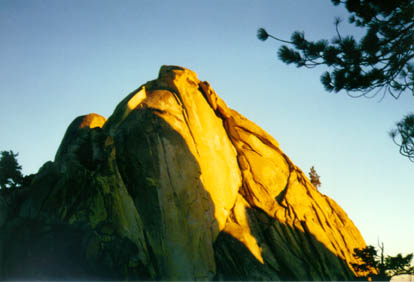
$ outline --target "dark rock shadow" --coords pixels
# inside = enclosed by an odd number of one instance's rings
[[[244,244],[227,232],[221,232],[214,245],[217,270],[216,280],[239,281],[267,281],[271,280],[292,281],[345,281],[356,280],[355,276],[345,261],[334,254],[328,249],[311,234],[281,223],[270,217],[262,211],[256,208],[248,208],[249,227],[258,244],[262,249],[263,264],[254,256]]]
[[[39,221],[26,219],[21,219],[21,224],[14,222],[18,227],[14,236],[9,236],[7,240],[2,243],[6,246],[2,258],[2,275],[1,280],[74,280],[100,280],[100,276],[90,272],[85,267],[87,264],[86,258],[83,253],[82,245],[83,231],[64,224],[47,225]],[[115,279],[109,272],[102,267],[101,272],[103,277]]]
[[[156,109],[143,108],[139,110],[131,112],[128,117],[114,133],[114,137],[117,155],[116,160],[120,173],[129,193],[132,197],[142,220],[146,242],[152,266],[154,265],[156,274],[155,279],[164,280],[192,280],[196,279],[211,280],[214,274],[213,236],[218,233],[218,224],[214,217],[215,211],[214,204],[209,194],[204,187],[200,179],[201,169],[183,137],[158,115]]]

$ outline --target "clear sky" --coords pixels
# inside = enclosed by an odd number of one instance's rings
[[[414,252],[414,206],[413,163],[401,155],[387,133],[403,116],[413,110],[414,97],[407,93],[397,101],[388,96],[379,104],[379,99],[351,98],[344,93],[334,94],[325,92],[318,79],[324,68],[309,70],[286,65],[278,60],[276,54],[279,44],[274,41],[260,42],[256,37],[257,28],[264,27],[279,37],[289,39],[292,31],[303,30],[309,39],[331,38],[334,34],[334,16],[347,17],[346,9],[332,5],[330,1],[282,0],[173,1],[165,0],[132,1],[80,0],[61,1],[49,0],[0,0],[0,150],[12,150],[19,153],[18,161],[22,164],[24,174],[35,173],[45,161],[52,160],[68,125],[77,116],[93,112],[108,117],[122,98],[145,82],[156,78],[161,64],[181,65],[195,71],[201,80],[207,80],[228,105],[258,124],[276,138],[287,155],[306,173],[313,164],[322,180],[321,192],[331,197],[339,203],[358,227],[368,244],[376,245],[378,239],[384,242],[387,254]],[[356,31],[343,22],[342,32]]]

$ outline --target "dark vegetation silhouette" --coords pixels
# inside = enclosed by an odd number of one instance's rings
[[[14,153],[11,149],[10,151],[0,151],[0,190],[4,193],[9,193],[6,191],[10,191],[14,188],[24,187],[28,187],[31,183],[35,176],[35,174],[23,175],[21,171],[23,167],[18,163],[17,159],[18,153]]]
[[[382,242],[379,246],[379,252],[374,246],[370,245],[363,249],[354,249],[354,257],[360,260],[361,262],[357,264],[352,264],[352,266],[356,272],[365,273],[365,276],[359,277],[363,280],[376,281],[389,281],[393,277],[398,275],[407,274],[414,274],[414,266],[411,266],[411,261],[413,257],[413,252],[403,257],[402,254],[398,254],[395,256],[384,256],[384,245]]]
[[[320,177],[317,173],[314,167],[315,166],[312,166],[309,173],[309,177],[311,182],[315,187],[315,188],[319,188],[321,186]]]
[[[414,163],[414,113],[409,115],[405,116],[403,120],[402,120],[396,124],[396,128],[391,131],[390,135],[395,143],[400,147],[400,153],[404,156],[408,157]]]
[[[336,36],[330,41],[324,39],[316,41],[306,40],[304,32],[295,31],[292,35],[290,40],[284,40],[271,35],[263,28],[258,29],[257,38],[264,41],[270,38],[288,44],[294,48],[283,45],[278,49],[278,56],[285,64],[294,64],[298,67],[313,68],[320,65],[326,66],[330,69],[321,75],[321,81],[327,91],[332,92],[338,92],[344,90],[352,97],[373,97],[382,92],[382,99],[387,94],[397,99],[404,93],[414,93],[414,0],[377,1],[359,0],[330,0],[335,5],[344,4],[350,14],[349,19],[350,23],[365,30],[365,35],[358,41],[351,35],[344,36],[339,32],[340,18],[335,19]],[[400,148],[400,153],[414,162],[414,152],[413,148],[414,136],[413,113],[411,113],[397,124],[397,128],[391,132],[391,136]]]
[[[19,155],[10,150],[11,151],[2,151],[0,158],[0,189],[11,188],[15,188],[22,185],[24,177],[21,172],[22,167],[19,164],[16,158]]]

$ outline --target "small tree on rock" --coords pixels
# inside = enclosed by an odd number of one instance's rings
[[[319,188],[321,186],[320,177],[316,172],[315,168],[313,167],[315,166],[312,166],[309,173],[310,180],[313,185],[317,188]]]
[[[2,151],[0,158],[0,189],[9,188],[14,188],[21,185],[23,181],[23,176],[21,172],[22,167],[18,163],[16,158],[18,155],[18,153],[13,153],[13,151]]]

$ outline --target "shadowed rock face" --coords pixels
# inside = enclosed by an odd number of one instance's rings
[[[108,120],[96,114],[79,117],[69,126],[54,161],[46,163],[39,171],[29,187],[0,193],[0,280],[18,279],[89,280],[349,280],[355,277],[349,265],[354,262],[352,255],[353,249],[365,247],[365,243],[358,230],[344,212],[333,200],[317,191],[304,174],[281,150],[278,143],[262,129],[235,111],[228,108],[206,81],[202,83],[192,71],[177,66],[162,66],[157,80],[148,82],[127,96],[117,107]]]

